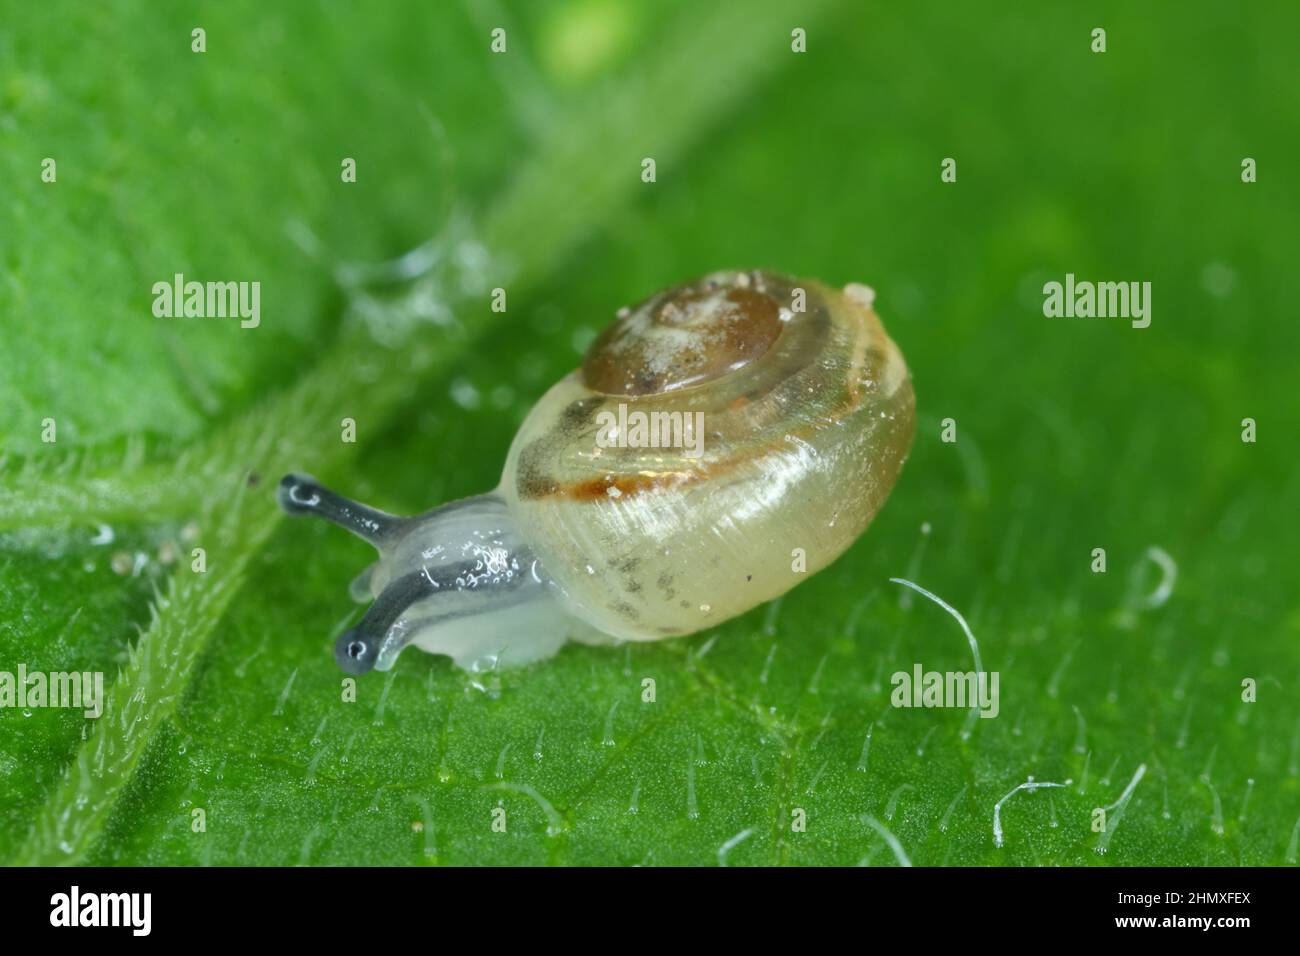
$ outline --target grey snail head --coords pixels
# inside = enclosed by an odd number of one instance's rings
[[[306,476],[286,475],[276,494],[290,514],[318,514],[375,544],[381,559],[354,582],[353,595],[375,598],[361,622],[338,639],[335,659],[348,674],[389,669],[407,644],[450,657],[468,670],[525,664],[552,655],[569,639],[590,643],[656,640],[705,630],[783,593],[839,556],[864,531],[891,491],[910,448],[915,427],[914,396],[906,364],[874,313],[871,290],[854,284],[840,290],[763,271],[720,272],[665,290],[626,310],[593,342],[581,366],[541,397],[517,432],[497,490],[403,519],[337,496]],[[806,574],[792,569],[791,552],[804,553]]]

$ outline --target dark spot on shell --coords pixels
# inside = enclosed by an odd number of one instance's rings
[[[638,620],[640,616],[639,610],[632,605],[626,602],[619,602],[613,606],[613,610],[624,617],[631,620]]]
[[[593,418],[595,413],[603,403],[603,399],[593,396],[575,401],[566,406],[561,413],[561,425],[569,429],[576,429],[587,425]]]
[[[521,450],[516,469],[516,492],[522,498],[527,499],[544,497],[558,493],[560,489],[559,483],[543,471],[541,465],[546,461],[547,451],[541,439],[530,443]]]
[[[516,480],[518,497],[526,499],[546,497],[557,493],[561,487],[553,478],[530,471],[521,469]]]

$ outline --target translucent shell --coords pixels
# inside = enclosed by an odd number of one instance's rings
[[[664,291],[629,311],[595,341],[582,366],[551,389],[531,411],[513,442],[499,489],[406,517],[388,514],[330,491],[306,474],[286,474],[275,493],[285,512],[328,519],[374,545],[380,558],[353,583],[353,597],[374,599],[359,622],[338,636],[333,653],[341,669],[351,674],[390,669],[407,645],[448,656],[470,672],[521,665],[555,654],[566,641],[651,640],[700,631],[779,595],[838,557],[866,527],[886,499],[908,454],[914,431],[914,396],[903,358],[874,315],[870,290],[853,284],[840,291],[763,272],[726,272]]]
[[[724,272],[660,293],[628,312],[595,341],[581,368],[555,385],[535,406],[515,436],[498,490],[520,535],[533,550],[570,613],[603,633],[627,640],[650,640],[700,631],[778,596],[807,576],[794,571],[795,549],[803,549],[809,575],[834,561],[866,528],[891,491],[910,449],[915,428],[914,393],[902,355],[883,330],[866,287],[833,288],[765,272]],[[651,424],[637,435],[637,420]],[[698,436],[689,426],[703,421]]]

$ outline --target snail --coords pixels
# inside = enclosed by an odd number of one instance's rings
[[[354,599],[375,598],[359,624],[337,639],[335,659],[348,674],[390,669],[406,645],[447,656],[467,671],[521,665],[553,655],[567,639],[593,644],[664,639],[705,630],[786,592],[799,580],[831,563],[866,529],[896,482],[915,433],[914,394],[905,361],[873,312],[873,291],[855,283],[841,290],[764,271],[724,271],[659,292],[619,316],[591,345],[580,367],[551,388],[529,412],[512,442],[498,488],[406,518],[389,515],[334,494],[306,475],[290,474],[278,484],[277,501],[290,514],[317,514],[374,544],[381,558],[352,583]]]

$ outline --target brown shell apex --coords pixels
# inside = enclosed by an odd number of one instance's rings
[[[766,353],[780,336],[790,307],[769,293],[762,273],[737,272],[717,274],[658,293],[623,314],[595,340],[585,356],[581,371],[585,386],[601,394],[635,396],[661,393],[710,381],[741,368]]]

